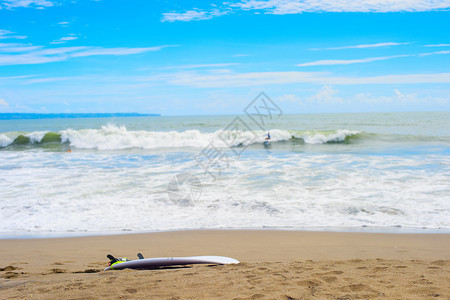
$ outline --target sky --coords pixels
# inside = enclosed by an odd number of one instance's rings
[[[109,0],[0,0],[0,112],[47,113],[132,112],[171,115],[239,114],[262,91],[279,104],[284,113],[393,112],[400,111],[450,111],[450,0],[238,0],[219,1]]]

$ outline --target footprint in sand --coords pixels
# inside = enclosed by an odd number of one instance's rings
[[[315,273],[311,275],[313,276],[320,276],[335,275],[340,275],[344,273],[343,271],[339,271],[335,270],[337,271],[332,271],[320,273]]]
[[[447,262],[443,260],[439,260],[431,262],[431,264],[435,265],[444,266],[448,263]]]
[[[372,271],[377,272],[384,271],[388,269],[388,267],[376,267],[372,269],[374,270]]]
[[[55,268],[50,270],[50,274],[54,273],[53,274],[65,273],[66,271],[67,270]]]
[[[324,281],[328,283],[330,283],[336,281],[338,278],[334,276],[323,276],[325,277],[320,278]]]
[[[7,272],[12,271],[19,269],[20,268],[11,265],[4,268],[0,268],[0,271],[4,272],[3,271]]]
[[[361,263],[364,261],[361,259],[352,259],[347,262],[354,264]]]
[[[15,272],[6,272],[2,277],[6,278],[4,279],[9,279],[18,277],[19,273]]]
[[[313,288],[321,285],[320,281],[316,280],[303,280],[303,281],[296,282],[298,286],[302,286],[310,288]]]
[[[329,283],[336,281],[338,278],[335,276],[332,275],[340,275],[344,273],[343,271],[339,271],[335,270],[335,271],[324,272],[320,273],[316,273],[312,274],[312,276],[317,277],[323,281]]]
[[[101,271],[102,270],[94,269],[86,269],[83,271],[77,271],[73,272],[74,274],[81,273],[97,273]]]
[[[364,284],[353,284],[342,287],[340,290],[343,292],[363,292],[378,293],[378,291],[377,291],[369,286],[368,286]]]

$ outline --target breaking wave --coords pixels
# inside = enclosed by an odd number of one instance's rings
[[[68,129],[57,132],[40,131],[27,133],[21,132],[0,133],[0,148],[23,147],[36,147],[54,145],[65,145],[76,148],[83,149],[112,150],[131,149],[186,148],[184,147],[203,148],[213,141],[216,146],[231,147],[247,146],[253,144],[263,143],[267,133],[260,131],[226,131],[220,130],[213,132],[202,132],[198,130],[174,131],[163,131],[129,130],[124,126],[106,125],[98,129],[84,129],[78,130]],[[344,143],[351,143],[356,140],[370,137],[370,135],[359,131],[350,130],[310,131],[270,129],[271,143],[284,142],[311,144]]]

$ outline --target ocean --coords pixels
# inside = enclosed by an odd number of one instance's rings
[[[272,115],[264,120],[255,115],[223,116],[166,116],[0,120],[0,237],[41,237],[164,231],[186,229],[265,229],[394,232],[450,232],[450,112],[401,113],[289,114]],[[268,131],[272,137],[269,143],[264,143]]]

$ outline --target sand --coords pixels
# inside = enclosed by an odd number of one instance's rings
[[[97,236],[74,238],[0,240],[0,298],[41,299],[140,299],[144,298],[159,299],[370,299],[374,298],[397,299],[429,299],[433,298],[450,299],[450,234],[388,234],[278,231],[220,231],[206,230],[108,236]],[[106,254],[110,253],[116,256],[134,258],[139,251],[148,257],[219,255],[232,257],[242,262],[237,265],[211,266],[207,265],[139,271],[135,270],[103,271],[108,262]]]

